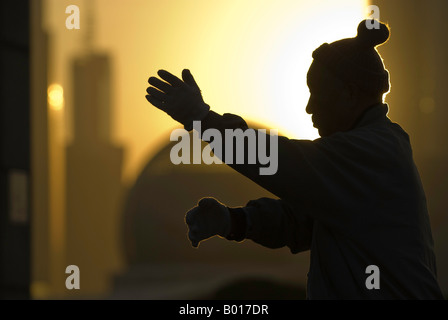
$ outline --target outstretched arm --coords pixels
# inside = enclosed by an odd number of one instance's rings
[[[228,207],[213,198],[204,198],[199,201],[198,205],[187,212],[185,220],[189,228],[188,236],[193,246],[197,247],[200,242],[216,235],[231,240],[242,241],[245,239],[250,239],[263,246],[270,248],[280,248],[285,246],[289,247],[292,253],[297,253],[310,249],[313,225],[313,220],[306,216],[296,212],[284,201],[270,198],[263,198],[249,201],[245,207],[238,207],[234,208]]]

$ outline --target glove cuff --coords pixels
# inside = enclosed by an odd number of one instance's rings
[[[228,207],[229,213],[230,211],[231,225],[230,232],[226,238],[228,240],[234,240],[238,242],[243,241],[246,237],[246,233],[247,225],[246,216],[245,212],[242,207],[232,208]]]
[[[203,103],[199,111],[194,115],[192,115],[191,119],[188,119],[184,125],[184,129],[188,131],[194,130],[193,129],[193,121],[202,121],[207,115],[210,109],[210,106],[207,104]]]

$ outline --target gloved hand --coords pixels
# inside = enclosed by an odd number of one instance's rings
[[[182,80],[170,73],[164,70],[159,70],[158,74],[165,82],[155,77],[150,77],[148,83],[155,87],[148,87],[146,98],[151,104],[169,114],[175,120],[183,124],[186,130],[190,131],[193,127],[192,121],[201,120],[208,114],[210,108],[203,100],[201,92],[190,71],[185,68],[182,72]]]
[[[194,247],[198,247],[200,241],[204,240],[216,235],[223,237],[225,237],[229,235],[231,228],[231,221],[229,209],[224,205],[213,198],[202,198],[196,207],[187,212],[185,220],[189,228],[188,236],[193,246]]]

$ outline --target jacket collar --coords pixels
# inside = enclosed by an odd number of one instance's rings
[[[354,125],[353,128],[357,128],[371,124],[380,121],[390,121],[387,116],[388,111],[389,109],[387,104],[380,103],[378,104],[373,105],[364,111],[364,112],[357,121]]]

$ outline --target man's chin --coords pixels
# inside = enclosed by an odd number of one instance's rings
[[[318,132],[321,137],[325,137],[330,135],[331,133],[331,132],[323,128],[317,128],[318,130]]]

